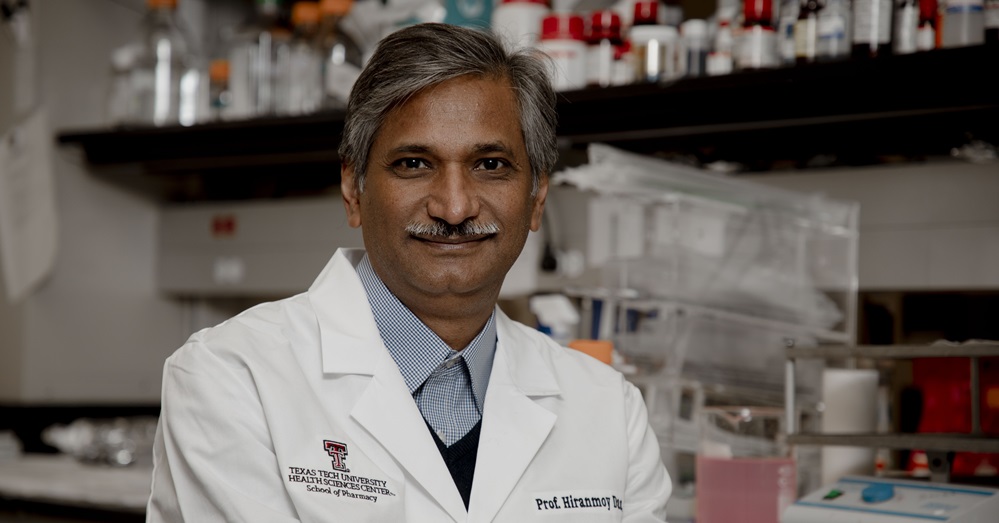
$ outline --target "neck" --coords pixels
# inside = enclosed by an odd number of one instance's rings
[[[396,295],[417,317],[441,338],[448,346],[457,351],[464,349],[482,331],[494,309],[498,294],[490,297],[474,296],[439,296],[421,299],[414,299],[400,295]]]

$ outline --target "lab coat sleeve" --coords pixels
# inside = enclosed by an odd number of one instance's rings
[[[284,486],[262,408],[249,371],[231,356],[220,356],[195,338],[167,360],[164,370],[161,413],[154,446],[154,469],[151,495],[147,509],[147,522],[204,522],[209,521],[287,523],[299,521]]]
[[[631,382],[624,381],[624,394],[628,425],[629,464],[626,489],[623,521],[629,523],[641,523],[662,522],[666,521],[666,504],[672,490],[671,481],[660,456],[660,449],[657,438],[649,424],[646,406],[638,389]]]

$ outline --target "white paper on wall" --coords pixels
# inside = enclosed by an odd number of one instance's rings
[[[57,220],[51,160],[51,137],[44,112],[39,110],[25,120],[0,136],[0,266],[8,300],[12,302],[19,301],[35,288],[53,268],[57,249]]]

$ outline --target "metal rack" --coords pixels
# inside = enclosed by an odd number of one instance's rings
[[[937,357],[965,357],[970,359],[970,392],[978,399],[980,389],[979,370],[979,358],[999,356],[999,343],[977,343],[973,344],[909,345],[895,345],[823,346],[811,348],[789,347],[786,351],[785,411],[789,445],[827,445],[898,449],[921,449],[926,451],[930,460],[931,477],[936,481],[949,481],[949,467],[947,453],[960,451],[971,452],[999,453],[999,438],[985,436],[981,430],[980,402],[976,400],[971,401],[971,414],[972,430],[971,434],[878,434],[869,433],[847,434],[830,434],[798,433],[795,396],[795,376],[796,360],[801,359],[858,358],[881,359],[907,359]]]

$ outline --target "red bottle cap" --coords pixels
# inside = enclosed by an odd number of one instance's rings
[[[565,39],[584,40],[584,22],[582,16],[575,14],[556,13],[548,15],[542,20],[542,40],[561,39]]]
[[[590,41],[599,41],[605,39],[619,40],[621,35],[621,25],[620,16],[615,12],[611,10],[599,10],[593,12],[590,17]]]
[[[744,17],[745,25],[771,25],[773,21],[773,4],[772,0],[744,0]]]
[[[920,21],[931,21],[935,22],[938,14],[938,5],[937,0],[919,0]]]
[[[633,21],[632,25],[658,25],[659,2],[656,0],[650,1],[640,1],[635,3],[634,8]]]

